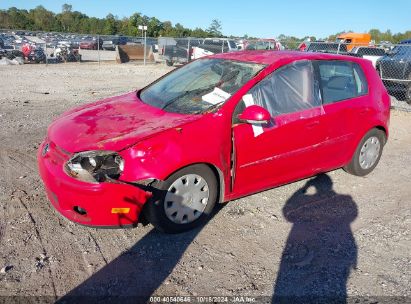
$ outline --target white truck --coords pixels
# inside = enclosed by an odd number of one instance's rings
[[[358,55],[357,56],[371,61],[374,67],[375,68],[376,68],[376,64],[378,59],[384,56],[385,56],[386,52],[384,48],[375,47],[371,47],[359,46],[358,47],[354,47],[351,51],[351,53]]]
[[[218,53],[224,53],[229,52],[238,51],[237,45],[234,40],[226,38],[206,38],[202,43],[195,47],[193,47],[192,55],[191,59],[197,59],[206,56],[212,55]]]

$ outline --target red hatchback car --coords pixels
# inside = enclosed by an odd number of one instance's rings
[[[135,225],[144,219],[163,231],[173,233],[188,230],[204,222],[216,203],[221,203],[277,186],[341,167],[353,175],[363,176],[372,171],[377,164],[388,136],[390,98],[371,63],[359,58],[328,54],[291,52],[250,51],[221,54],[194,61],[168,74],[141,90],[79,107],[65,113],[51,124],[46,138],[39,148],[38,157],[39,168],[49,199],[57,210],[70,220],[85,225],[101,227]]]

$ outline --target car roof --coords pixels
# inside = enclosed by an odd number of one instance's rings
[[[260,64],[270,65],[274,64],[279,61],[288,61],[288,62],[300,60],[342,60],[353,61],[358,62],[363,60],[363,59],[355,57],[337,54],[333,54],[316,52],[286,51],[258,50],[254,51],[242,51],[226,53],[218,54],[213,55],[207,58],[217,58],[221,59],[241,61],[246,62],[252,62]]]

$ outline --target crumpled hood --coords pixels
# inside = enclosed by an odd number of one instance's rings
[[[58,146],[69,152],[77,152],[89,150],[107,150],[118,151],[132,145],[145,138],[165,130],[199,119],[201,115],[193,115],[169,113],[143,103],[137,97],[136,91],[123,95],[109,98],[94,103],[79,107],[65,113],[52,123],[48,130],[48,138]]]

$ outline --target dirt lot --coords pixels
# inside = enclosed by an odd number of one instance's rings
[[[164,235],[153,230],[152,226],[123,230],[98,230],[73,224],[57,214],[47,200],[36,167],[36,150],[45,135],[48,124],[63,111],[85,102],[129,91],[142,86],[171,69],[164,66],[147,66],[104,64],[67,64],[43,66],[29,65],[0,67],[0,169],[0,296],[50,296],[49,301],[67,295],[129,295],[146,297],[150,295],[225,296],[267,296],[257,300],[270,302],[272,295],[302,294],[329,295],[333,292],[353,298],[375,296],[393,303],[391,296],[408,296],[399,302],[411,301],[411,283],[410,227],[411,221],[411,113],[392,111],[391,136],[379,165],[373,173],[364,178],[354,177],[339,169],[320,177],[291,184],[228,203],[220,209],[205,227],[180,235]],[[301,190],[306,184],[310,186],[305,194]]]

